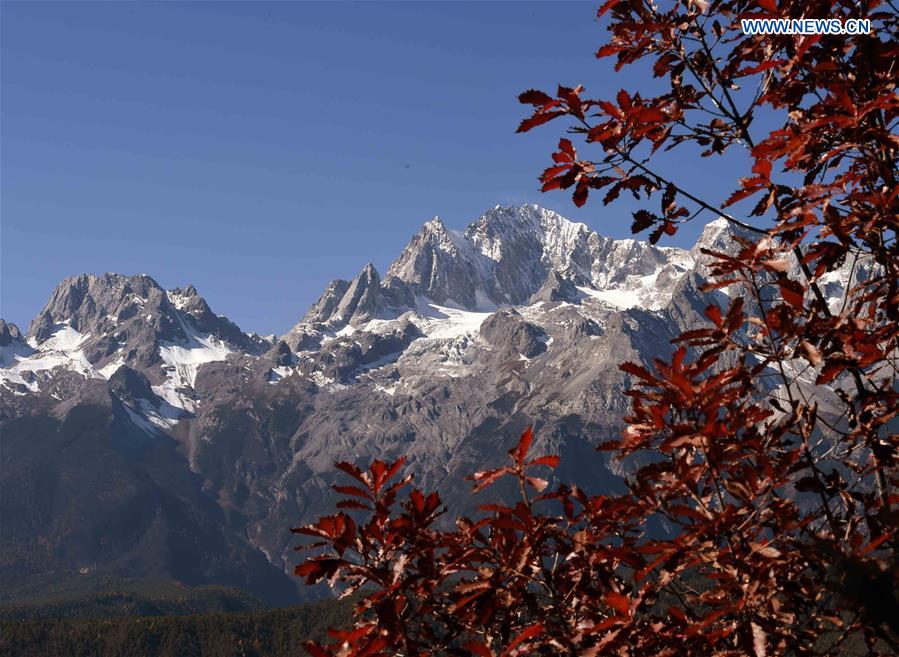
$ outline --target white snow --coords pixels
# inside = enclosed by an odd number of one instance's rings
[[[23,384],[35,393],[39,389],[37,381],[27,382],[22,375],[26,372],[34,373],[48,371],[61,367],[77,373],[86,378],[94,378],[99,376],[87,360],[79,346],[91,336],[82,334],[70,326],[68,321],[56,325],[54,333],[46,340],[39,344],[32,339],[27,347],[10,345],[0,348],[0,385],[13,384]]]
[[[68,321],[61,324],[56,332],[41,344],[41,350],[71,351],[74,350],[87,339],[90,335],[83,335],[69,325]]]
[[[448,301],[451,305],[439,305],[422,297],[418,302],[417,313],[411,316],[412,320],[429,339],[453,339],[465,335],[477,333],[483,321],[492,314],[492,311],[482,312],[465,310],[452,300]]]
[[[206,363],[226,360],[231,351],[226,344],[210,335],[205,337],[198,334],[179,317],[182,329],[188,337],[180,343],[168,343],[160,345],[160,356],[162,360],[169,368],[171,372],[169,378],[178,383],[180,387],[194,387],[199,366]]]
[[[103,367],[97,370],[99,375],[108,380],[125,362],[123,356],[119,356]]]
[[[196,411],[197,402],[187,395],[174,379],[168,378],[163,384],[151,387],[154,393],[163,399],[174,408],[180,409],[192,413]]]
[[[146,399],[139,399],[137,402],[142,415],[155,425],[163,429],[167,429],[175,426],[183,415],[182,409],[174,407],[165,401],[157,408]]]
[[[141,428],[148,433],[153,434],[157,432],[157,425],[156,425],[132,408],[127,404],[123,404],[123,406],[133,424]]]
[[[169,301],[176,309],[181,310],[187,305],[190,300],[190,297],[181,294],[177,294],[167,289],[166,294]]]
[[[398,387],[398,384],[395,384],[389,387],[384,386],[379,384],[375,384],[372,389],[378,392],[382,392],[390,396],[394,396],[395,393]]]
[[[271,368],[270,373],[269,384],[275,384],[283,378],[288,376],[294,371],[293,368],[286,366],[280,366]]]
[[[578,286],[577,289],[590,297],[598,299],[608,304],[620,309],[626,309],[641,305],[641,300],[639,295],[635,290],[612,289],[599,290],[591,288]]]

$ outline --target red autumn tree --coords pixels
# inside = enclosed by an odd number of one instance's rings
[[[295,531],[317,537],[319,551],[296,569],[311,584],[325,579],[359,595],[354,628],[335,632],[333,644],[307,646],[311,655],[755,655],[899,654],[899,495],[897,358],[899,354],[899,191],[897,162],[899,19],[892,1],[791,0],[651,2],[644,0],[609,0],[598,10],[611,35],[596,56],[621,68],[646,65],[667,84],[659,96],[623,89],[612,98],[589,98],[582,87],[560,87],[555,95],[531,89],[520,96],[534,111],[519,127],[521,133],[551,121],[566,122],[568,132],[541,178],[544,190],[569,189],[580,206],[596,191],[608,205],[623,191],[658,202],[634,213],[633,232],[649,231],[653,243],[699,217],[723,217],[744,229],[735,251],[709,253],[709,289],[727,289],[729,304],[707,307],[708,324],[678,338],[670,362],[621,365],[632,378],[632,410],[620,440],[600,446],[620,457],[645,452],[654,456],[630,478],[625,494],[589,497],[574,485],[549,490],[545,471],[558,465],[555,455],[529,459],[531,432],[524,433],[506,468],[472,475],[476,491],[508,476],[519,482],[519,501],[487,505],[477,519],[459,518],[453,531],[437,522],[443,511],[439,496],[412,488],[409,477],[398,478],[403,462],[375,462],[366,470],[340,463],[353,482],[336,489],[347,497],[338,513]],[[746,153],[750,169],[720,207],[664,171],[672,149],[683,158],[714,158],[737,149]],[[869,18],[871,35],[753,36],[741,32],[742,18]],[[848,281],[837,303],[823,293],[823,284],[840,277]],[[663,533],[648,530],[660,521],[670,530]],[[772,371],[779,385],[761,385]]]

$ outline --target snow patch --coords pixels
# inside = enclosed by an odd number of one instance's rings
[[[418,305],[418,317],[412,320],[429,339],[453,339],[478,332],[483,321],[490,316],[493,312],[478,312],[461,309],[457,303],[450,306],[440,305],[425,299],[420,299]]]
[[[160,397],[173,407],[191,413],[195,413],[197,406],[197,402],[188,395],[186,390],[180,387],[175,380],[169,378],[163,384],[151,387],[154,393]]]
[[[312,373],[311,378],[316,385],[329,391],[330,392],[346,389],[348,386],[338,383],[333,379],[324,375],[321,371],[316,371]]]
[[[294,371],[291,367],[285,366],[279,366],[270,369],[269,380],[269,384],[275,384],[283,378],[287,377]]]
[[[640,297],[635,291],[631,290],[611,289],[599,290],[591,288],[578,286],[577,289],[590,297],[597,299],[617,308],[622,309],[628,309],[640,305]]]
[[[48,339],[39,344],[33,339],[26,345],[10,345],[0,348],[0,385],[24,385],[33,392],[38,392],[39,386],[33,375],[38,372],[49,371],[61,367],[74,372],[86,378],[97,378],[99,375],[87,360],[79,346],[91,336],[83,335],[65,321],[54,326],[55,331]],[[23,377],[27,371],[31,376]]]
[[[168,290],[167,289],[166,294],[167,298],[172,305],[178,310],[182,310],[191,301],[191,297],[182,294],[178,294]]]
[[[115,359],[103,367],[97,370],[98,374],[108,380],[119,368],[125,364],[124,358],[120,356]]]
[[[194,387],[196,376],[200,366],[206,363],[226,360],[231,351],[226,344],[210,335],[205,337],[200,335],[190,327],[179,317],[180,324],[187,338],[179,343],[170,342],[161,345],[159,350],[161,358],[170,371],[169,379],[177,383],[177,387]]]

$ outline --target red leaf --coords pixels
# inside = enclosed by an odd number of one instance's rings
[[[561,174],[562,174],[571,168],[571,164],[564,164],[558,166],[550,167],[545,170],[541,176],[541,180],[548,182],[552,180]]]
[[[522,434],[516,447],[508,452],[519,466],[523,465],[525,457],[526,457],[533,440],[532,426],[528,426]]]
[[[643,367],[630,362],[625,362],[618,367],[625,372],[638,377],[650,383],[655,383],[656,379]]]
[[[555,110],[557,111],[545,112],[539,112],[529,118],[523,120],[516,131],[518,133],[526,132],[537,126],[544,124],[553,119],[566,114],[566,112],[561,110]]]
[[[771,161],[764,159],[757,159],[752,167],[752,171],[757,174],[766,181],[770,181],[770,174],[772,169],[772,165]]]
[[[796,311],[801,311],[804,306],[804,296],[805,288],[801,283],[788,279],[779,280],[779,285],[783,299],[793,307]]]
[[[604,596],[605,603],[610,607],[615,610],[617,614],[624,616],[629,615],[630,603],[629,597],[621,593],[611,591]]]
[[[334,465],[336,467],[367,486],[369,484],[364,478],[360,469],[355,465],[348,462],[339,462]]]
[[[536,492],[541,492],[546,489],[548,485],[548,481],[544,479],[535,477],[527,477],[526,481],[538,491]]]
[[[506,467],[490,471],[484,471],[476,472],[471,478],[477,482],[473,490],[476,492],[480,491],[488,487],[498,479],[509,472],[509,468],[504,468]]]
[[[572,196],[572,200],[577,207],[583,207],[588,199],[589,191],[589,186],[586,180],[582,178],[578,183]]]
[[[573,146],[572,142],[566,138],[562,138],[559,142],[559,150],[569,156],[572,161],[576,159],[576,151]]]
[[[651,106],[650,108],[640,109],[634,116],[634,120],[644,123],[655,123],[667,121],[668,117],[660,110]]]
[[[724,202],[723,207],[727,207],[733,204],[758,192],[760,188],[756,186],[752,186],[754,187],[744,188],[736,191]]]
[[[518,98],[520,103],[525,104],[538,105],[547,106],[555,101],[547,94],[538,90],[531,89],[520,94]]]
[[[599,101],[599,105],[602,110],[607,114],[612,117],[617,118],[622,118],[623,116],[621,110],[611,103],[607,101]]]
[[[611,44],[607,44],[598,49],[595,54],[596,58],[598,59],[613,55],[623,50],[622,47]]]
[[[504,654],[506,655],[510,655],[518,645],[539,635],[543,631],[544,627],[542,621],[531,625],[521,631],[509,645]]]
[[[778,11],[776,0],[757,0],[757,4],[764,9],[768,11],[773,13],[777,13]]]
[[[354,496],[366,499],[370,499],[370,492],[359,487],[342,485],[333,485],[332,489],[342,494]]]
[[[354,500],[343,500],[336,504],[337,508],[344,509],[367,510],[371,510],[370,506]]]
[[[738,71],[737,76],[742,76],[755,74],[769,69],[777,67],[786,63],[782,60],[770,60],[757,65],[745,68]]]
[[[644,209],[641,209],[634,212],[633,215],[634,220],[630,231],[634,234],[638,233],[653,225],[653,224],[660,219],[653,214]]]
[[[597,10],[597,17],[601,17],[610,10],[616,5],[617,5],[620,0],[608,0]]]
[[[531,460],[528,464],[530,466],[542,465],[554,468],[558,466],[560,461],[560,457],[556,455],[548,455]]]
[[[826,364],[819,375],[816,379],[816,384],[820,385],[829,383],[835,379],[838,375],[846,369],[846,365],[839,361],[833,361]]]
[[[415,508],[419,513],[423,512],[424,508],[424,496],[419,490],[415,489],[410,494],[410,498]]]
[[[403,456],[398,459],[391,464],[385,474],[383,480],[384,482],[388,481],[394,477],[401,467],[406,463],[407,457]]]
[[[893,533],[887,533],[870,542],[870,543],[858,552],[859,556],[863,556],[870,552],[874,550],[891,537]]]
[[[376,493],[380,490],[385,480],[388,466],[387,464],[379,459],[377,459],[370,464],[369,469],[372,476],[372,487]]]

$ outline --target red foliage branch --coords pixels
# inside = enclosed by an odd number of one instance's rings
[[[310,584],[324,580],[361,596],[353,629],[334,633],[335,643],[307,647],[312,655],[840,655],[849,650],[899,655],[899,381],[899,256],[896,238],[899,210],[897,65],[899,14],[891,2],[834,0],[682,1],[608,0],[599,10],[612,36],[596,56],[616,58],[616,70],[643,61],[669,88],[655,97],[624,89],[608,99],[587,98],[582,86],[524,92],[519,100],[533,108],[520,133],[562,118],[570,124],[541,179],[543,190],[570,189],[579,207],[600,190],[607,205],[627,190],[637,198],[659,197],[659,211],[635,211],[632,228],[656,242],[698,216],[722,216],[743,229],[728,252],[706,252],[710,290],[726,289],[730,302],[707,307],[708,324],[679,336],[671,360],[621,366],[631,381],[632,410],[621,438],[599,447],[640,463],[623,494],[589,496],[575,486],[551,486],[540,469],[558,465],[555,455],[527,460],[533,435],[525,431],[507,466],[472,476],[478,492],[509,478],[518,483],[519,501],[484,505],[480,518],[459,518],[453,530],[440,523],[444,511],[439,496],[412,488],[408,477],[393,483],[403,463],[374,462],[366,472],[346,463],[339,466],[357,482],[336,489],[347,496],[339,513],[295,531],[316,537],[319,552],[296,569]],[[665,152],[694,145],[705,159],[743,148],[752,164],[725,203],[701,197],[664,172]],[[875,31],[867,36],[743,35],[740,19],[770,17],[869,18]],[[839,276],[848,279],[836,304],[823,290]]]

